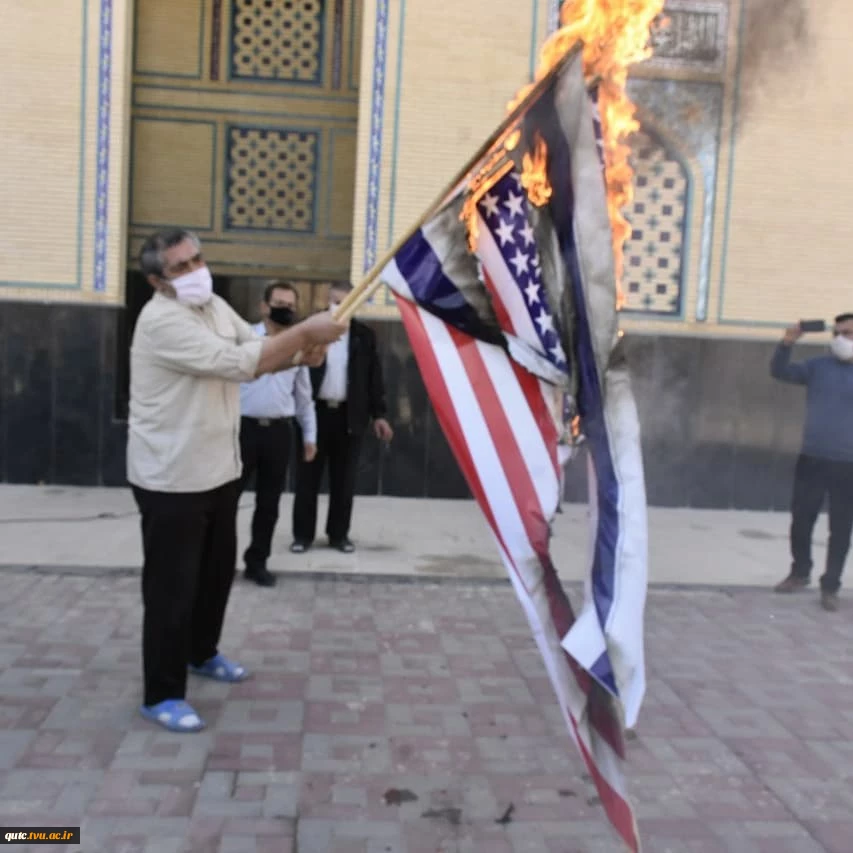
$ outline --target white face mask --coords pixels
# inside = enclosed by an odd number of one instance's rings
[[[853,340],[840,335],[836,335],[831,342],[830,348],[833,355],[838,359],[842,361],[849,361],[853,360]]]
[[[186,305],[201,306],[207,304],[210,300],[213,292],[212,277],[208,268],[204,266],[174,279],[170,282],[176,293],[177,301]]]

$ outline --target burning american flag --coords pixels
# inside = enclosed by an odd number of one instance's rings
[[[491,528],[516,593],[526,613],[570,733],[595,784],[608,817],[630,850],[639,851],[639,837],[623,780],[623,722],[634,725],[644,693],[643,615],[646,589],[646,507],[637,415],[619,343],[616,278],[600,128],[583,73],[581,52],[567,53],[525,94],[493,145],[471,174],[403,244],[381,275],[393,290],[434,409],[468,483]],[[589,449],[590,509],[593,534],[584,602],[576,615],[560,582],[550,551],[551,526],[560,500],[561,460],[571,442],[576,415]],[[559,559],[588,559],[580,555],[558,555]]]

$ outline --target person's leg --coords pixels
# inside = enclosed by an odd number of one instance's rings
[[[197,668],[217,655],[219,641],[230,591],[234,576],[237,546],[236,518],[239,495],[239,481],[232,481],[206,494],[205,511],[206,524],[202,564],[193,612],[189,663]]]
[[[328,422],[327,413],[323,406],[317,405],[317,451],[313,461],[307,463],[300,454],[297,463],[297,468],[292,515],[293,538],[294,542],[292,550],[303,549],[310,546],[316,536],[317,504],[323,470],[326,463],[328,440],[327,432]]]
[[[827,492],[826,467],[823,460],[801,455],[796,463],[792,503],[792,515],[790,531],[790,540],[792,557],[791,576],[803,585],[808,582],[812,566],[812,537],[815,524]]]
[[[338,425],[337,438],[331,445],[329,452],[329,507],[326,530],[330,543],[334,546],[346,551],[351,551],[353,547],[349,539],[357,471],[361,445],[361,438],[348,433],[346,427],[346,417],[342,416]]]
[[[184,699],[186,690],[187,666],[190,655],[193,613],[205,545],[206,520],[203,494],[180,494],[160,493],[134,488],[133,492],[141,513],[144,560],[142,573],[144,705],[151,706],[169,699]]]
[[[251,543],[245,553],[246,575],[260,582],[273,583],[274,579],[265,568],[270,554],[272,540],[279,513],[279,505],[286,478],[290,451],[290,422],[281,421],[259,429],[258,451],[256,481],[256,505],[251,527]]]
[[[820,582],[823,593],[836,594],[840,587],[842,574],[849,550],[853,528],[853,463],[830,463],[831,469],[829,492],[829,541],[825,573]]]

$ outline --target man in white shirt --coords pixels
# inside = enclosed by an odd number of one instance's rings
[[[293,553],[304,553],[312,544],[316,534],[317,500],[324,469],[328,463],[329,489],[329,506],[325,529],[331,546],[344,553],[352,553],[356,548],[349,537],[358,462],[363,439],[371,420],[376,438],[387,443],[393,439],[393,430],[386,417],[387,409],[380,361],[374,332],[365,324],[353,319],[348,330],[328,350],[325,363],[310,370],[315,399],[318,425],[316,458],[309,462],[299,462],[293,506]],[[329,287],[329,311],[333,312],[352,288],[348,283],[336,283]]]
[[[261,586],[275,586],[276,578],[266,567],[279,510],[280,497],[285,485],[291,444],[291,423],[295,417],[302,431],[305,462],[311,462],[316,454],[316,416],[308,368],[302,365],[279,373],[265,375],[241,386],[241,423],[240,440],[243,465],[242,488],[246,487],[250,478],[255,476],[255,507],[251,527],[251,542],[244,554],[245,577]],[[293,286],[285,282],[272,282],[266,287],[261,305],[262,322],[252,327],[260,337],[278,334],[295,323],[298,294]]]
[[[142,573],[144,700],[140,710],[143,716],[174,732],[192,732],[205,725],[185,699],[188,665],[194,673],[224,682],[240,681],[248,675],[244,668],[219,653],[217,649],[236,562],[236,518],[241,468],[239,437],[239,383],[302,363],[317,365],[325,358],[325,348],[347,329],[327,315],[317,315],[274,336],[258,339],[248,324],[212,291],[212,277],[202,257],[199,238],[184,229],[170,229],[153,234],[141,248],[141,268],[155,292],[137,319],[132,342],[127,458],[127,474],[141,516],[144,562]]]

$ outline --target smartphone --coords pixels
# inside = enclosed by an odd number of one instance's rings
[[[800,328],[803,333],[809,333],[824,332],[826,329],[826,322],[823,320],[802,320],[799,324]]]

